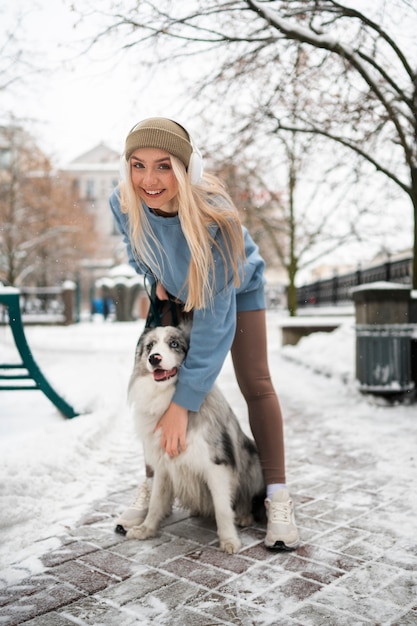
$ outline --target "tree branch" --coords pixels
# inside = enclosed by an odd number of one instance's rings
[[[278,13],[267,8],[261,2],[254,0],[247,0],[248,5],[258,14],[262,16],[270,25],[286,35],[289,38],[297,41],[306,43],[318,49],[325,49],[348,61],[357,71],[368,85],[376,97],[383,106],[387,112],[390,120],[395,126],[409,166],[413,164],[413,153],[412,149],[408,144],[407,136],[403,129],[396,112],[376,82],[372,78],[364,65],[360,56],[357,52],[348,46],[344,45],[337,39],[321,34],[318,35],[314,32],[308,29],[298,25],[293,25],[286,20],[280,17]]]
[[[358,146],[344,138],[333,134],[323,129],[315,127],[310,128],[305,128],[293,126],[288,126],[282,123],[278,119],[274,118],[277,123],[277,128],[274,132],[281,130],[292,132],[308,134],[314,134],[322,136],[346,147],[353,151],[363,158],[375,167],[376,170],[381,172],[390,179],[411,197],[412,192],[411,187],[402,182],[396,175],[381,164],[373,157]],[[270,115],[271,119],[274,116]]]

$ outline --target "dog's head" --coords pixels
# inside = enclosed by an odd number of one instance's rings
[[[175,382],[180,367],[186,355],[188,349],[189,341],[187,330],[181,327],[166,326],[149,329],[145,329],[139,340],[136,352],[136,368],[141,376],[147,373],[152,374],[154,381],[158,383]]]

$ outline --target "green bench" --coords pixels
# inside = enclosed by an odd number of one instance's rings
[[[0,287],[0,304],[4,305],[8,310],[8,321],[13,334],[16,347],[22,360],[22,363],[0,363],[0,391],[5,390],[41,390],[66,418],[75,418],[78,414],[52,387],[43,374],[33,357],[25,336],[20,309],[20,293],[18,289],[10,287]],[[31,381],[27,383],[21,381]],[[20,381],[14,383],[11,381]]]

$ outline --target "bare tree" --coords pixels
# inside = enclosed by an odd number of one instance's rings
[[[0,127],[0,279],[11,285],[37,285],[46,286],[59,284],[67,278],[74,279],[81,259],[94,249],[95,241],[92,220],[82,209],[76,192],[72,187],[70,181],[63,178],[58,178],[47,158],[42,153],[23,129],[15,126]]]
[[[6,7],[4,3],[0,8],[0,19],[3,28],[2,37],[0,40],[0,92],[5,91],[12,91],[17,85],[42,72],[42,64],[36,51],[29,50],[22,26],[25,19],[25,10],[20,10],[17,6],[13,17],[6,18],[7,9],[12,12],[12,7]],[[31,11],[31,4],[28,3],[26,12]]]
[[[200,90],[209,85],[214,98],[224,105],[227,96],[232,99],[243,130],[251,101],[256,101],[258,123],[268,133],[294,132],[315,135],[341,147],[357,157],[362,166],[352,162],[358,181],[376,172],[411,202],[414,222],[413,288],[417,288],[417,105],[416,42],[412,27],[417,17],[417,7],[407,0],[344,3],[333,0],[195,0],[173,3],[168,0],[149,0],[139,3],[114,0],[108,13],[108,28],[98,36],[117,32],[123,36],[123,46],[127,49],[156,42],[159,47],[151,52],[173,60],[184,55],[205,53],[214,63],[208,66],[198,85]],[[300,45],[309,56],[301,80],[314,77],[317,86],[308,93],[300,91],[303,104],[296,118],[282,107],[282,98],[285,94],[285,77],[289,75]]]
[[[357,228],[362,216],[360,209],[340,223],[339,206],[343,197],[348,193],[347,184],[337,183],[338,195],[330,193],[331,179],[338,164],[325,168],[314,167],[314,176],[311,177],[311,153],[315,143],[297,133],[286,133],[276,137],[265,167],[265,150],[254,162],[254,157],[245,159],[245,153],[240,151],[241,161],[237,164],[235,160],[228,163],[222,163],[215,171],[223,179],[239,211],[243,222],[248,228],[259,247],[268,267],[282,267],[288,276],[287,303],[290,315],[295,316],[297,311],[296,282],[298,273],[346,243],[357,239]],[[321,200],[325,189],[333,200],[324,204]],[[273,176],[265,176],[265,169],[273,172]]]

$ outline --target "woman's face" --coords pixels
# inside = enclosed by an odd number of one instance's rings
[[[130,169],[132,184],[137,195],[152,209],[160,209],[168,213],[175,213],[179,210],[174,200],[178,191],[178,182],[174,174],[169,153],[159,149],[153,148],[140,148],[133,152],[130,158]]]

